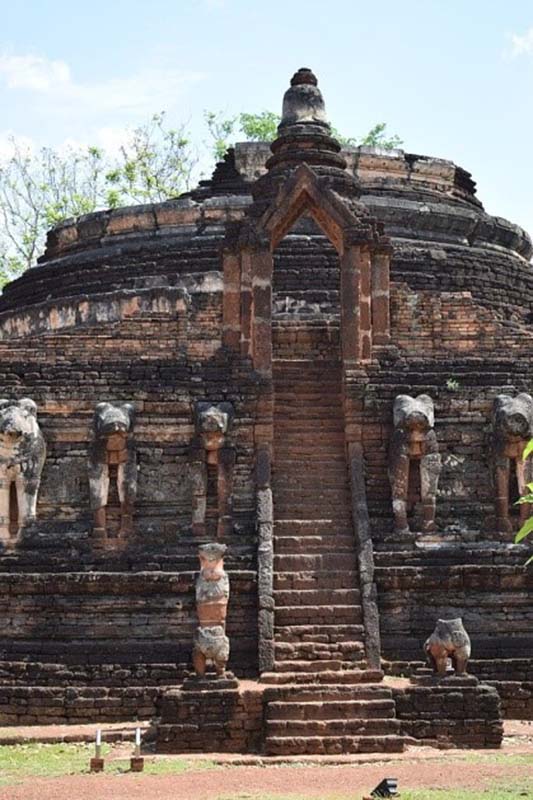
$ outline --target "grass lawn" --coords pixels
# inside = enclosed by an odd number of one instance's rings
[[[533,754],[477,753],[455,755],[451,752],[437,761],[441,768],[448,762],[455,767],[457,784],[457,768],[476,765],[483,784],[483,764],[501,765],[501,773],[487,786],[478,790],[452,789],[408,789],[408,780],[400,781],[401,800],[518,800],[522,798],[533,798]],[[89,761],[94,752],[93,744],[32,744],[0,746],[0,786],[16,786],[33,777],[54,778],[87,774],[89,769]],[[266,774],[271,770],[286,771],[287,777],[287,793],[277,794],[261,791],[260,776],[252,791],[223,792],[224,778],[220,778],[220,793],[216,793],[216,800],[306,800],[305,788],[298,786],[291,792],[288,787],[294,783],[288,778],[299,768],[305,776],[306,770],[301,764],[265,766],[260,772]],[[155,758],[146,757],[144,773],[137,778],[142,781],[144,776],[172,776],[192,770],[217,770],[235,773],[240,767],[229,764],[222,767],[208,760],[192,760],[185,758],[159,756]],[[131,745],[103,745],[103,752],[106,756],[105,775],[112,780],[128,772]],[[362,794],[358,789],[352,793],[336,794],[334,767],[323,766],[323,770],[331,770],[331,787],[324,796],[324,800],[361,800]],[[386,769],[391,775],[395,774],[394,764],[389,764]],[[416,774],[417,764],[413,761],[412,772]],[[527,778],[517,778],[519,774],[528,774]]]
[[[89,772],[89,762],[94,753],[94,744],[44,744],[33,743],[29,744],[0,746],[0,783],[6,785],[18,779],[37,776],[46,777],[55,777],[85,773]],[[185,759],[159,757],[154,760],[146,760],[144,774],[155,775],[179,774],[189,769],[208,769],[216,766],[208,760],[193,763]],[[106,757],[105,774],[121,774],[129,771],[129,757],[113,757],[114,748],[104,744],[101,751]]]

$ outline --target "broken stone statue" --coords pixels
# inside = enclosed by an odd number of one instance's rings
[[[0,399],[0,542],[9,547],[17,541],[25,524],[36,518],[36,508],[41,476],[46,457],[46,445],[37,420],[37,407],[34,401],[28,398],[17,400]],[[16,535],[12,538],[10,532],[10,522],[16,509],[11,507],[14,500],[11,489],[15,485],[17,514],[16,519]]]
[[[229,640],[225,633],[226,616],[229,594],[229,578],[224,569],[224,557],[227,547],[220,543],[210,543],[199,547],[200,572],[196,582],[196,601],[199,624],[194,638],[193,663],[197,677],[204,677],[208,660],[213,663],[218,677],[223,677],[230,652]]]
[[[424,644],[424,650],[429,664],[438,675],[445,676],[447,668],[448,660],[450,658],[456,675],[466,675],[468,660],[471,654],[471,642],[460,618],[448,620],[438,620],[434,631]]]
[[[115,466],[118,493],[120,502],[120,520],[119,537],[125,537],[132,532],[134,504],[137,490],[137,474],[136,451],[132,433],[135,419],[135,411],[132,403],[115,404],[103,401],[96,406],[92,428],[92,440],[89,447],[88,466],[91,508],[94,516],[93,535],[97,538],[105,538],[107,534],[106,513],[110,483],[110,468]]]
[[[389,477],[391,486],[395,532],[403,533],[410,532],[407,516],[408,506],[410,462],[414,461],[419,463],[420,479],[420,490],[423,512],[423,532],[435,531],[436,496],[441,468],[441,459],[434,427],[434,402],[426,393],[416,396],[398,395],[395,400],[393,409],[394,429],[389,454]]]
[[[494,483],[496,492],[496,507],[497,529],[501,532],[511,532],[513,526],[509,511],[510,505],[510,485],[512,477],[516,477],[516,487],[519,495],[526,494],[528,484],[533,480],[533,466],[531,458],[524,461],[523,454],[526,444],[533,436],[533,399],[530,394],[522,393],[515,398],[504,394],[499,395],[494,399],[492,417],[492,451]],[[532,509],[530,504],[519,504],[518,521],[520,526],[531,515]]]
[[[217,501],[218,509],[217,536],[222,537],[232,531],[232,499],[233,475],[235,460],[235,449],[228,444],[227,439],[234,413],[232,403],[224,402],[216,404],[205,401],[196,403],[195,413],[196,435],[192,450],[192,474],[193,496],[192,522],[193,532],[197,535],[205,535],[208,485],[208,470],[210,466],[216,468]]]

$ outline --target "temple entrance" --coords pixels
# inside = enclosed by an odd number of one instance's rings
[[[324,260],[324,237],[311,220],[305,219],[296,226],[296,235],[283,242],[274,254],[273,299],[274,462],[273,469],[274,535],[275,670],[296,672],[340,670],[364,665],[365,652],[346,453],[342,393],[342,364],[340,348],[339,259],[333,246]],[[320,246],[323,258],[315,260]]]

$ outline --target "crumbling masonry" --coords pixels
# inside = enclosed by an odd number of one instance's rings
[[[501,716],[533,716],[533,573],[523,566],[528,547],[512,543],[520,512],[514,503],[527,473],[519,449],[530,435],[533,364],[531,241],[521,228],[484,212],[470,175],[447,160],[362,148],[343,151],[332,134],[313,72],[300,69],[285,96],[278,137],[271,145],[240,143],[195,191],[174,201],[92,214],[53,228],[39,265],[6,287],[0,299],[0,463],[2,496],[0,718],[1,724],[155,718],[159,750],[260,750],[268,754],[402,750],[406,741],[445,739],[471,746],[493,746],[501,740]],[[196,638],[196,680],[192,675],[193,640],[207,625],[196,617],[197,549],[203,544],[224,556],[231,586],[215,649]],[[438,621],[461,619],[471,639],[470,674],[435,678],[422,670],[424,644]],[[413,677],[412,682],[382,683],[384,671]],[[239,678],[255,679],[243,687],[223,670],[230,643],[229,669]],[[38,494],[36,516],[20,506]]]

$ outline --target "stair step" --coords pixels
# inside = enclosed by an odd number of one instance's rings
[[[334,605],[317,607],[300,605],[301,606],[280,606],[275,608],[275,625],[280,626],[294,624],[310,624],[317,623],[330,624],[334,621],[358,624],[362,624],[362,612],[360,606],[350,605]]]
[[[317,533],[334,531],[338,531],[342,536],[353,532],[351,517],[348,513],[339,510],[327,518],[321,516],[311,517],[302,518],[302,520],[296,520],[291,516],[276,517],[275,522],[275,529],[276,535],[282,536],[287,535],[313,535]]]
[[[318,483],[322,481],[324,486],[342,488],[348,485],[348,478],[346,469],[342,467],[326,468],[320,462],[310,462],[306,459],[293,459],[285,461],[279,459],[276,464],[273,470],[274,482],[279,473],[283,478],[283,485],[286,485],[286,481],[291,485],[298,485],[303,489],[302,478],[308,483]]]
[[[274,576],[274,590],[333,589],[350,589],[357,585],[358,581],[357,573],[355,569],[336,572],[277,572]]]
[[[293,643],[334,643],[353,640],[363,635],[365,628],[361,625],[297,625],[278,627],[274,628],[275,639],[288,644]]]
[[[289,590],[274,590],[274,595],[276,607],[284,608],[287,607],[313,606],[317,607],[334,605],[345,606],[358,606],[360,602],[360,592],[355,589],[324,589],[320,588],[315,589]]]
[[[392,693],[390,688],[381,683],[370,683],[361,682],[352,684],[341,684],[329,685],[316,683],[296,685],[272,685],[265,689],[265,700],[272,702],[280,702],[284,701],[295,704],[311,702],[320,702],[325,703],[331,701],[339,703],[345,701],[363,701],[392,700]]]
[[[401,721],[393,718],[332,718],[316,720],[291,720],[266,720],[266,737],[305,737],[352,736],[399,735],[401,727]]]
[[[343,552],[353,554],[355,559],[354,548],[355,544],[353,535],[342,535],[331,533],[331,534],[316,536],[286,536],[278,538],[275,528],[275,533],[274,548],[276,553],[287,553],[292,554],[301,553],[324,552]]]
[[[321,453],[325,456],[326,452],[331,451],[338,457],[345,452],[341,448],[344,444],[345,440],[344,427],[338,425],[334,431],[328,430],[322,430],[316,425],[306,431],[299,431],[296,423],[289,425],[283,425],[275,418],[274,425],[274,442],[278,447],[281,453],[290,457],[294,452],[306,445],[311,446],[314,452]],[[299,435],[292,440],[287,438],[287,431],[290,433],[294,433]]]
[[[268,720],[319,720],[361,718],[384,719],[395,718],[395,704],[392,698],[385,699],[358,700],[290,702],[292,701],[272,701],[268,703],[266,714]]]
[[[321,506],[320,509],[316,508],[310,499],[303,500],[297,497],[289,498],[279,498],[274,492],[274,498],[275,518],[281,520],[291,517],[296,513],[300,513],[304,517],[312,520],[314,512],[319,520],[319,514],[325,512],[333,515],[337,515],[338,524],[347,524],[348,515],[340,510],[346,505],[343,499],[320,496],[317,504]]]
[[[314,415],[304,417],[297,406],[293,406],[289,412],[282,410],[276,402],[275,411],[279,416],[276,420],[275,430],[276,434],[285,430],[293,432],[301,432],[309,437],[327,435],[328,439],[332,433],[340,437],[344,435],[344,423],[343,419],[325,409],[315,409]]]
[[[282,486],[277,486],[274,479],[273,486],[274,505],[278,507],[284,505],[287,510],[295,507],[288,504],[294,504],[305,513],[306,506],[312,512],[319,510],[317,506],[323,501],[327,501],[329,510],[333,510],[340,507],[345,509],[346,517],[348,518],[346,510],[349,506],[350,499],[348,489],[344,484],[315,480],[307,480],[303,472],[300,476],[303,485],[299,487],[296,481],[292,480],[285,481]],[[322,513],[325,509],[323,507],[319,509]]]
[[[326,553],[328,554],[304,554],[292,555],[286,554],[274,556],[274,569],[277,571],[290,572],[317,571],[332,571],[336,569],[346,570],[346,558],[345,554]]]
[[[274,532],[276,537],[295,536],[301,537],[318,535],[349,536],[354,540],[352,526],[350,520],[346,519],[343,524],[334,519],[315,519],[304,520],[284,519],[282,520],[276,519],[275,522]]]
[[[404,739],[400,736],[390,735],[392,736],[338,736],[316,737],[268,737],[266,741],[266,754],[271,755],[334,755],[379,752],[387,753],[404,751]]]
[[[354,662],[363,660],[365,656],[364,643],[360,640],[346,640],[342,642],[331,642],[327,643],[307,642],[288,643],[282,640],[275,643],[275,658],[278,662],[286,660],[292,661],[299,660],[314,661],[337,660]]]
[[[278,672],[303,673],[311,673],[323,671],[341,671],[345,666],[345,662],[340,659],[331,659],[310,661],[305,659],[299,660],[287,660],[276,662],[276,669]]]
[[[349,669],[338,671],[331,671],[326,669],[320,672],[313,673],[309,672],[266,672],[261,674],[261,682],[272,685],[289,684],[305,684],[309,686],[313,684],[332,684],[337,687],[340,684],[347,684],[372,683],[383,679],[383,672],[378,670],[363,669]]]

